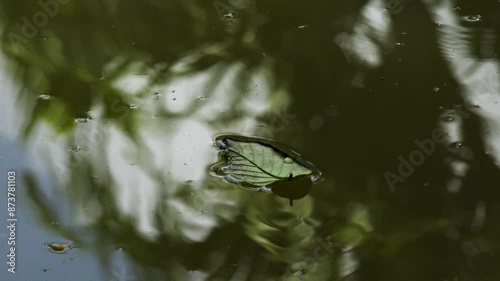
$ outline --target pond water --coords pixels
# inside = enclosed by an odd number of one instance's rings
[[[499,59],[500,5],[499,1],[408,0],[306,1],[194,0],[99,1],[43,0],[0,2],[1,49],[0,60],[0,159],[1,201],[0,250],[3,262],[0,280],[61,281],[251,280],[448,281],[499,281],[500,217],[500,68]],[[219,167],[221,177],[214,177],[210,170],[228,143],[214,138],[221,135],[265,138],[278,146],[274,157],[292,168],[282,175],[268,170],[272,183],[268,189],[241,188],[234,176],[224,179],[230,167]],[[289,190],[301,189],[291,202]],[[270,165],[263,160],[253,172]]]

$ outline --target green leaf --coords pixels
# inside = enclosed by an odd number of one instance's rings
[[[320,178],[321,173],[313,164],[302,159],[300,155],[294,151],[278,143],[265,139],[254,137],[248,137],[236,135],[222,135],[215,138],[215,145],[220,151],[220,161],[211,167],[211,173],[216,176],[224,177],[229,182],[238,184],[244,187],[266,187],[279,182],[287,181],[306,176],[310,176],[312,183]]]

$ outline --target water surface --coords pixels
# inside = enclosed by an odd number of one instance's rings
[[[13,1],[0,2],[2,45],[0,76],[0,177],[5,188],[10,170],[16,172],[16,274],[8,272],[7,190],[0,195],[3,217],[0,246],[4,262],[0,280],[126,280],[130,281],[181,280],[383,280],[481,281],[498,280],[499,216],[500,121],[498,44],[500,4],[494,1],[351,1],[288,2],[258,1],[94,1],[57,0],[25,3]],[[312,186],[309,194],[290,205],[288,198],[243,189],[209,174],[210,166],[218,160],[213,138],[223,133],[269,138],[296,150],[322,172],[322,180]]]

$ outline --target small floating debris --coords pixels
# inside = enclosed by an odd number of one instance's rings
[[[68,150],[68,151],[73,152],[78,152],[82,150],[82,147],[78,145],[75,145],[71,146]]]
[[[66,252],[69,249],[71,249],[75,247],[74,245],[63,244],[55,243],[45,243],[44,245],[48,248],[49,252],[58,254],[62,254]]]
[[[445,121],[450,123],[454,121],[456,119],[450,114],[444,117],[444,119]]]
[[[231,11],[226,13],[223,15],[225,18],[235,18],[237,17],[237,13]]]
[[[466,21],[470,22],[474,22],[481,21],[482,18],[481,15],[467,15],[469,16],[465,16],[462,18]]]
[[[138,108],[139,106],[136,104],[131,104],[130,103],[129,108],[134,109]]]
[[[77,123],[86,123],[90,121],[90,117],[78,117],[80,118],[76,118],[75,121]]]
[[[307,25],[301,25],[297,28],[302,29],[306,28],[309,26]]]
[[[45,100],[50,99],[51,97],[51,96],[45,93],[43,93],[39,95],[39,98]]]

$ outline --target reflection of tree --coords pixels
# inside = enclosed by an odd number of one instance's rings
[[[0,2],[4,31],[2,48],[10,63],[9,71],[24,89],[18,99],[26,104],[37,103],[26,116],[25,139],[33,150],[45,155],[46,164],[58,182],[58,191],[68,197],[63,209],[31,178],[29,192],[44,222],[69,238],[99,250],[104,265],[114,246],[123,248],[139,264],[159,271],[141,272],[147,280],[199,278],[217,280],[334,280],[335,276],[349,280],[389,280],[405,275],[405,280],[442,279],[449,274],[468,274],[468,269],[455,269],[495,251],[498,231],[493,222],[497,210],[496,171],[489,160],[478,156],[459,195],[452,195],[442,189],[448,174],[437,152],[392,194],[382,181],[383,172],[395,168],[398,155],[414,150],[414,140],[427,138],[435,127],[440,105],[450,108],[463,101],[454,94],[457,83],[449,74],[433,36],[435,26],[419,0],[398,8],[397,16],[382,10],[361,9],[367,1],[320,1],[312,5],[303,1],[286,2],[258,1],[236,11],[215,11],[211,1],[70,1],[34,36],[16,48],[9,42],[9,33],[22,34],[23,17],[34,14],[41,8],[11,1]],[[323,172],[327,180],[312,188],[312,196],[295,202],[291,209],[286,200],[264,194],[244,192],[207,176],[206,168],[216,157],[209,140],[217,133],[231,132],[272,136],[301,148]],[[312,116],[321,116],[322,123],[314,133],[306,128]],[[337,119],[322,113],[334,104],[341,112]],[[478,136],[466,139],[477,153],[482,147]],[[460,130],[470,130],[478,119],[473,115]],[[237,18],[230,29],[218,16]],[[343,45],[351,65],[346,65],[344,56],[333,40]],[[479,261],[490,277],[497,269]],[[78,234],[82,227],[90,230],[95,237]],[[340,36],[334,36],[346,26],[354,26]],[[432,61],[432,73],[422,61]],[[383,17],[379,22],[369,17],[375,14]],[[47,99],[36,99],[42,93],[51,96]],[[350,39],[349,32],[360,37]],[[444,158],[454,157],[446,152]]]
[[[365,137],[359,145],[362,156],[375,162],[363,168],[376,175],[398,168],[397,160],[419,152],[415,144],[430,137],[432,131],[438,129],[445,133],[442,141],[432,143],[437,149],[411,170],[390,196],[375,186],[386,187],[377,176],[367,178],[374,185],[369,189],[370,213],[375,219],[375,228],[386,237],[374,237],[366,245],[379,248],[378,263],[371,260],[361,267],[360,274],[367,277],[375,275],[383,279],[399,278],[398,274],[418,280],[426,278],[423,272],[433,271],[433,278],[456,276],[465,280],[499,275],[492,262],[481,260],[487,252],[497,252],[496,239],[486,239],[498,231],[487,217],[496,217],[498,201],[498,164],[490,160],[500,157],[497,149],[499,136],[497,132],[499,107],[495,101],[498,90],[498,60],[491,57],[491,50],[495,47],[490,35],[498,31],[498,11],[494,2],[466,4],[461,1],[411,1],[388,1],[372,0],[362,9],[357,22],[348,31],[337,39],[340,46],[347,49],[350,61],[358,65],[359,72],[351,81],[359,89],[361,108],[360,136]],[[384,266],[389,264],[398,268],[398,273]],[[388,8],[394,15],[381,12],[383,7]],[[479,266],[486,271],[474,269],[471,264]],[[378,28],[376,32],[369,32],[374,27]],[[392,206],[385,201],[392,199]],[[364,246],[365,253],[370,251]]]
[[[4,50],[10,60],[17,79],[29,89],[27,99],[35,100],[42,92],[45,98],[37,100],[24,129],[26,141],[36,151],[48,152],[44,158],[65,197],[64,204],[56,204],[30,175],[30,194],[44,222],[65,236],[97,251],[104,265],[109,266],[108,256],[120,247],[142,266],[155,267],[162,273],[143,273],[151,280],[165,279],[165,272],[174,280],[184,280],[192,274],[225,280],[259,280],[273,276],[280,277],[288,262],[300,260],[299,251],[306,246],[297,243],[315,234],[313,228],[305,222],[312,204],[309,198],[291,210],[287,201],[264,195],[244,192],[206,176],[206,166],[213,160],[209,141],[215,133],[226,131],[250,134],[259,128],[269,134],[277,124],[265,125],[267,119],[273,120],[275,112],[287,117],[283,112],[289,102],[287,75],[270,75],[283,72],[274,57],[265,55],[248,32],[254,24],[251,20],[239,21],[240,30],[227,37],[220,31],[214,32],[210,26],[220,25],[216,17],[204,11],[204,7],[189,1],[167,4],[151,1],[135,5],[122,3],[112,6],[88,2],[67,4],[37,36],[17,48],[7,42],[9,32],[20,33],[22,28],[13,10],[19,6],[2,5],[7,30],[4,34]],[[282,210],[273,212],[254,199],[262,196],[271,205],[283,204]],[[269,268],[270,264],[259,258],[264,254],[282,263],[281,268]],[[270,224],[262,229],[258,226],[263,212]],[[38,143],[39,136],[50,136],[52,142]],[[191,31],[176,28],[183,23],[192,26]],[[192,47],[209,40],[221,43]],[[90,14],[98,23],[84,24]],[[149,15],[138,21],[136,15],[137,11]],[[92,234],[80,235],[81,229],[90,229]],[[286,251],[292,255],[283,260]],[[249,7],[245,14],[252,15]],[[27,7],[22,13],[30,13]]]

